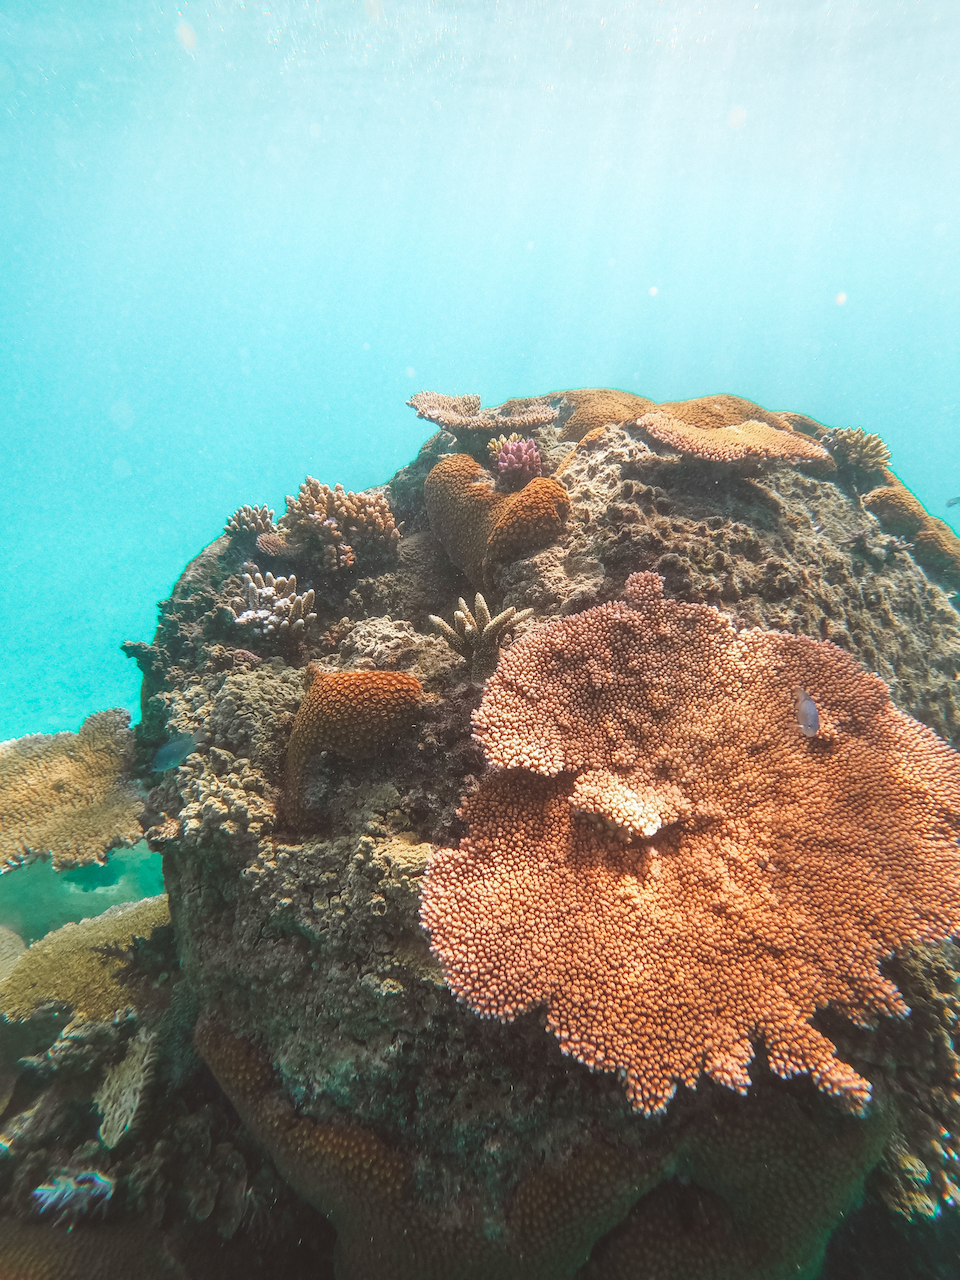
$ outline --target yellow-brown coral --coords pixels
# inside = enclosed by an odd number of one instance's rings
[[[960,540],[946,522],[930,515],[911,491],[888,469],[883,472],[886,484],[865,494],[862,499],[863,506],[877,517],[886,532],[911,540],[913,556],[921,565],[933,572],[946,576],[953,586],[960,581]]]
[[[960,926],[960,758],[929,730],[893,708],[886,686],[837,647],[801,636],[753,630],[738,633],[717,609],[663,600],[658,576],[640,573],[628,581],[629,606],[611,603],[533,631],[503,655],[473,721],[491,763],[508,771],[488,777],[463,806],[471,837],[430,861],[421,913],[452,990],[480,1013],[508,1020],[541,1003],[564,1051],[597,1069],[622,1072],[633,1104],[648,1113],[663,1109],[680,1081],[693,1088],[702,1072],[730,1088],[745,1093],[756,1040],[765,1042],[770,1069],[784,1077],[808,1072],[820,1089],[861,1110],[870,1094],[870,1083],[837,1056],[833,1042],[811,1024],[814,1011],[829,1003],[856,1022],[907,1011],[899,992],[878,966],[895,949],[948,936]],[[807,690],[820,711],[816,737],[800,734],[794,702],[796,688]],[[589,792],[589,805],[578,804],[578,788]]]
[[[305,770],[310,759],[321,751],[333,751],[354,759],[368,758],[399,737],[415,720],[421,705],[422,687],[415,677],[398,671],[320,671],[312,665],[308,670],[313,677],[295,718],[287,751],[285,787],[286,810],[295,827],[304,825],[307,817],[302,795]]]
[[[0,984],[0,1011],[9,1019],[26,1020],[43,1002],[50,1001],[70,1005],[75,1017],[101,1022],[109,1020],[118,1011],[138,1003],[138,990],[116,981],[123,962],[112,954],[105,954],[104,949],[128,946],[135,937],[149,937],[153,929],[169,923],[170,916],[165,894],[137,902],[112,907],[100,916],[65,925],[35,942],[23,953],[10,973]]]
[[[863,428],[835,428],[826,435],[831,452],[837,462],[843,465],[865,471],[882,471],[890,461],[890,452],[879,435],[874,433],[867,433]]]
[[[0,1222],[0,1275],[5,1280],[156,1280],[186,1280],[186,1274],[151,1230],[141,1225],[83,1225],[71,1230],[8,1218]]]
[[[614,389],[598,388],[583,388],[557,393],[576,406],[574,412],[564,424],[560,434],[561,439],[567,441],[579,441],[589,432],[637,418],[655,407],[651,400],[631,393]]]
[[[278,521],[278,534],[263,534],[256,545],[270,555],[320,550],[324,570],[333,572],[353,566],[358,550],[384,549],[394,551],[401,536],[384,493],[368,492],[356,493],[345,491],[339,483],[332,489],[309,475],[301,486],[297,497],[286,496],[286,513]]]
[[[127,780],[133,759],[134,743],[126,710],[114,709],[88,716],[78,732],[30,736],[0,744],[0,868],[6,870],[37,857],[50,855],[57,870],[105,860],[110,848],[133,845],[143,837],[139,819],[143,806],[137,793]]]
[[[456,454],[442,459],[432,469],[424,482],[424,499],[432,530],[452,561],[464,571],[478,589],[491,590],[491,571],[498,564],[542,548],[558,536],[570,510],[569,499],[563,486],[554,479],[536,477],[515,494],[495,493],[490,484],[490,477],[469,454]]]
[[[649,437],[681,452],[718,462],[731,462],[749,459],[779,459],[792,462],[815,461],[830,463],[830,454],[821,445],[801,433],[774,427],[763,421],[749,420],[733,425],[703,426],[693,425],[661,409],[640,416],[638,425]]]

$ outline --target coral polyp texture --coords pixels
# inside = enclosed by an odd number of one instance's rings
[[[110,848],[132,846],[143,836],[139,821],[143,805],[130,780],[135,746],[127,712],[117,709],[91,714],[76,733],[33,735],[0,744],[0,869],[7,870],[39,857],[51,857],[56,870],[105,861]]]
[[[627,580],[627,605],[611,603],[533,631],[502,657],[473,722],[489,762],[509,772],[491,776],[463,806],[471,837],[430,862],[421,914],[452,989],[480,1013],[509,1019],[541,1003],[564,1050],[594,1068],[622,1072],[630,1100],[646,1113],[663,1110],[679,1082],[694,1088],[701,1073],[744,1093],[758,1039],[772,1070],[785,1079],[803,1073],[855,1110],[863,1110],[871,1087],[811,1022],[815,1011],[831,1003],[857,1023],[909,1012],[899,992],[880,971],[880,960],[910,945],[947,938],[960,928],[960,756],[926,728],[893,708],[885,685],[830,643],[754,629],[738,632],[717,609],[664,600],[658,576],[644,572]],[[819,709],[820,731],[811,739],[799,734],[792,694],[807,689]]]
[[[960,782],[960,630],[950,558],[927,545],[942,533],[865,438],[844,436],[804,415],[725,395],[661,404],[627,390],[591,388],[514,398],[487,409],[478,397],[414,396],[426,442],[387,485],[356,494],[309,477],[274,525],[269,508],[252,507],[187,566],[161,610],[154,639],[125,645],[143,672],[142,713],[126,774],[141,788],[146,841],[162,855],[166,898],[51,934],[18,956],[0,986],[0,1095],[9,1098],[0,1141],[8,1245],[0,1231],[0,1270],[34,1234],[37,1274],[69,1274],[69,1250],[95,1276],[96,1243],[126,1231],[162,1253],[167,1235],[190,1277],[332,1276],[342,1280],[812,1280],[879,1240],[894,1257],[906,1222],[916,1274],[953,1275],[958,1222],[960,959]],[[106,1210],[53,1230],[37,1202],[56,1204],[83,1178],[113,1180]],[[47,814],[56,791],[42,771],[14,792]],[[665,442],[643,425],[651,414],[676,434]],[[504,451],[529,468],[500,473]]]
[[[647,436],[680,452],[717,462],[740,462],[746,460],[782,460],[790,462],[815,461],[829,461],[830,455],[824,447],[800,433],[773,427],[765,422],[750,420],[731,425],[699,427],[660,409],[640,416],[638,426]]]
[[[229,534],[251,534],[255,536],[266,534],[275,533],[274,512],[264,504],[255,506],[244,504],[229,518],[225,527],[225,532]]]

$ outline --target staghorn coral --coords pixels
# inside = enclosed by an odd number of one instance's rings
[[[354,567],[358,553],[369,558],[375,552],[395,553],[400,536],[385,493],[381,491],[347,492],[339,483],[332,489],[308,475],[301,486],[297,497],[287,496],[285,513],[278,522],[278,535],[263,535],[271,540],[260,547],[271,555],[320,553],[322,569],[328,574]]]
[[[312,611],[316,593],[312,589],[298,595],[296,576],[275,578],[269,571],[264,577],[256,564],[248,561],[243,574],[243,596],[232,598],[230,607],[238,624],[250,627],[262,636],[295,641],[307,637],[318,615]]]
[[[505,632],[533,615],[530,609],[519,611],[511,607],[492,617],[482,595],[477,593],[472,614],[463,598],[459,599],[459,610],[454,612],[454,627],[452,628],[440,617],[431,614],[429,621],[438,629],[452,649],[470,664],[472,680],[477,683],[485,681],[495,670],[499,656],[501,640]]]
[[[867,433],[863,428],[832,428],[825,438],[831,453],[839,465],[867,472],[882,471],[890,461],[890,452],[878,434]]]
[[[960,540],[946,522],[930,515],[911,491],[890,470],[884,470],[885,483],[862,496],[862,506],[877,518],[885,531],[897,537],[911,540],[909,547],[915,560],[930,572],[941,577],[954,587],[960,587]]]
[[[686,422],[663,411],[662,407],[656,411],[645,414],[638,419],[638,428],[651,439],[684,453],[715,462],[730,462],[779,460],[791,462],[829,461],[831,455],[822,446],[801,433],[775,428],[762,421],[750,420],[734,425],[703,427]]]
[[[256,535],[275,534],[276,528],[274,521],[274,510],[268,508],[265,504],[252,507],[248,504],[244,504],[230,517],[225,526],[225,533],[230,534],[252,534]]]
[[[556,480],[541,477],[530,481],[519,493],[497,494],[485,481],[490,477],[468,453],[446,456],[431,470],[424,483],[424,501],[432,530],[454,563],[465,572],[475,586],[489,591],[495,569],[501,563],[530,553],[557,538],[569,513],[570,503],[563,486]]]
[[[623,1072],[630,1100],[644,1112],[662,1111],[680,1082],[693,1088],[702,1072],[735,1091],[747,1091],[754,1036],[764,1039],[770,1069],[785,1078],[804,1073],[855,1111],[864,1109],[871,1086],[810,1022],[816,1009],[830,1003],[858,1022],[907,1012],[901,993],[879,970],[879,961],[895,949],[948,936],[960,926],[960,758],[925,728],[893,709],[885,686],[829,643],[757,630],[738,633],[717,610],[663,600],[659,577],[647,572],[628,580],[628,605],[609,604],[532,632],[503,657],[473,722],[491,763],[513,772],[487,778],[463,806],[472,837],[430,863],[421,914],[452,989],[482,1014],[509,1019],[542,1002],[564,1050],[597,1069]],[[820,712],[820,733],[807,740],[800,735],[791,698],[796,687],[811,691]],[[621,827],[622,840],[610,839],[605,824]]]
[[[133,762],[134,738],[128,727],[130,718],[127,712],[116,708],[86,717],[78,733],[29,736],[0,744],[0,869],[5,871],[39,857],[51,856],[56,870],[106,861],[108,850],[118,846],[131,847],[143,837],[139,821],[143,803],[128,781]]]
[[[589,433],[601,430],[605,427],[636,419],[654,407],[654,402],[632,393],[610,389],[577,389],[558,393],[566,401],[574,406],[573,412],[564,420],[559,439],[566,441],[580,441]]]
[[[69,923],[34,943],[21,957],[9,976],[0,983],[0,1011],[9,1019],[25,1020],[46,1001],[68,1004],[76,1017],[101,1022],[111,1019],[117,1012],[137,1003],[133,990],[123,986],[118,980],[122,962],[116,956],[104,953],[103,949],[126,945],[136,937],[148,937],[155,928],[170,923],[166,894],[133,903],[111,907],[101,915],[76,924]]]
[[[141,1028],[130,1041],[123,1059],[108,1071],[93,1099],[103,1118],[99,1130],[100,1141],[107,1149],[115,1148],[142,1120],[148,1093],[152,1082],[157,1055],[156,1033]]]
[[[323,751],[332,751],[351,758],[371,757],[401,736],[416,719],[421,706],[422,688],[419,680],[409,674],[395,671],[322,671],[312,664],[308,669],[311,679],[294,721],[287,753],[285,779],[285,804],[288,815],[295,826],[303,826],[308,820],[302,797],[304,775],[310,758]]]

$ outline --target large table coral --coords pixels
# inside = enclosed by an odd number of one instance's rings
[[[816,1011],[830,1003],[858,1022],[909,1012],[896,988],[880,971],[880,961],[905,945],[945,938],[960,927],[960,755],[891,705],[885,686],[830,643],[755,629],[739,632],[716,609],[664,600],[658,576],[638,573],[627,584],[628,605],[610,603],[534,631],[503,656],[473,722],[491,763],[510,772],[491,775],[463,807],[471,838],[431,861],[421,914],[452,989],[481,1013],[509,1019],[542,1002],[564,1050],[595,1068],[621,1071],[634,1105],[647,1112],[662,1110],[680,1082],[694,1088],[701,1073],[744,1093],[758,1040],[773,1071],[786,1078],[808,1072],[820,1088],[862,1111],[871,1087],[811,1022]],[[798,731],[794,697],[801,688],[816,702],[820,730],[809,738]]]

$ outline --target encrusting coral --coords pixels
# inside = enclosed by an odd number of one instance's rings
[[[529,609],[518,611],[512,606],[492,617],[483,595],[477,593],[472,614],[463,597],[459,599],[459,609],[454,612],[454,627],[452,628],[440,617],[431,615],[429,620],[440,632],[453,650],[470,663],[471,679],[475,682],[485,681],[495,670],[499,656],[501,640],[505,632],[532,616],[533,611]]]
[[[885,483],[862,496],[863,507],[877,517],[885,531],[893,535],[911,540],[911,550],[916,560],[931,571],[944,577],[951,585],[960,586],[960,539],[944,521],[930,515],[911,491],[890,470],[883,470]]]
[[[503,656],[473,722],[491,763],[510,772],[491,775],[463,805],[471,837],[430,862],[421,914],[452,989],[482,1014],[510,1019],[542,1002],[563,1049],[596,1069],[622,1071],[630,1100],[645,1113],[662,1110],[680,1082],[694,1088],[701,1072],[742,1093],[748,1088],[754,1036],[763,1040],[770,1069],[785,1078],[808,1072],[820,1088],[862,1111],[871,1087],[811,1022],[815,1010],[829,1003],[858,1022],[908,1012],[900,994],[878,966],[894,949],[947,937],[960,927],[960,757],[925,728],[893,708],[885,686],[830,643],[758,630],[739,632],[715,609],[665,601],[658,576],[641,572],[627,581],[627,605],[608,604],[532,632]],[[819,709],[819,733],[806,740],[798,731],[792,695],[806,689]]]
[[[51,856],[56,870],[105,861],[110,848],[135,845],[143,836],[139,821],[143,803],[130,782],[135,747],[127,712],[117,709],[92,714],[84,721],[78,733],[37,734],[0,744],[0,869],[7,870],[39,857]]]
[[[489,591],[496,566],[502,561],[513,559],[539,549],[558,537],[570,511],[569,499],[562,485],[554,479],[541,477],[532,480],[516,493],[499,494],[488,484],[489,476],[469,454],[454,454],[444,458],[433,467],[424,484],[424,501],[431,528],[453,562],[466,573],[475,587]]]
[[[0,1273],[12,1280],[132,1280],[187,1280],[187,1274],[170,1254],[161,1240],[141,1226],[111,1225],[84,1226],[70,1232],[47,1225],[26,1223],[13,1219],[0,1220]]]
[[[285,795],[287,814],[296,826],[303,826],[307,817],[302,795],[305,771],[311,758],[324,750],[357,759],[372,756],[402,735],[417,717],[422,702],[422,685],[413,675],[394,671],[322,671],[313,666],[307,669],[312,677],[293,724],[286,758]]]

